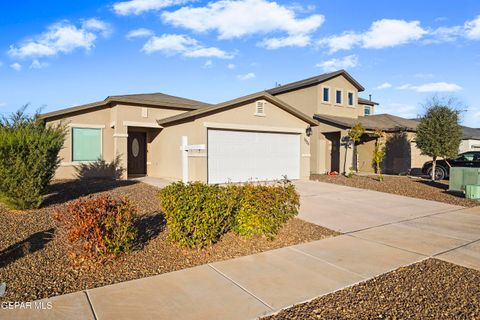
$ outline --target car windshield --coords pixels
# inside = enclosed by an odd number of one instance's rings
[[[472,153],[464,153],[466,154],[462,154],[458,156],[455,160],[458,161],[472,161],[474,160],[474,156],[476,156]]]

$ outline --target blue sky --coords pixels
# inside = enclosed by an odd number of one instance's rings
[[[390,113],[412,118],[423,112],[422,102],[433,95],[454,96],[464,103],[463,124],[480,128],[480,79],[480,2],[475,0],[371,1],[324,0],[320,1],[224,0],[220,1],[158,0],[104,1],[91,0],[47,1],[24,0],[20,1],[3,1],[0,10],[0,114],[10,113],[28,102],[32,111],[39,107],[49,111],[104,99],[108,95],[135,93],[160,92],[215,103],[272,87],[277,83],[285,83],[344,67],[365,87],[364,98],[370,94],[381,104],[376,113]]]

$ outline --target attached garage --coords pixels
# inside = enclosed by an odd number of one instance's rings
[[[214,184],[218,183],[279,180],[285,176],[292,180],[310,178],[310,139],[311,127],[317,125],[316,121],[282,101],[265,92],[258,93],[209,107],[207,107],[159,120],[158,124],[163,127],[158,137],[158,144],[151,149],[162,157],[158,161],[159,176],[175,180],[190,181],[202,181]]]
[[[300,160],[301,156],[300,145],[300,133],[293,133],[250,131],[222,130],[215,129],[208,129],[208,183],[215,183],[237,182],[256,181],[263,181],[276,180],[286,176],[290,179],[300,179]]]

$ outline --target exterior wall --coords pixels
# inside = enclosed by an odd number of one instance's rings
[[[462,140],[460,144],[459,151],[459,153],[461,153],[469,151],[480,151],[480,140],[468,139],[470,140]]]
[[[308,124],[294,116],[272,104],[268,102],[265,109],[266,116],[255,116],[255,103],[251,103],[213,114],[201,117],[191,121],[164,128],[160,134],[157,143],[154,147],[156,153],[158,153],[158,171],[155,171],[155,176],[175,180],[182,180],[182,163],[180,147],[182,136],[188,136],[188,145],[197,144],[203,144],[207,149],[198,151],[190,151],[188,155],[189,163],[189,181],[207,181],[207,156],[208,152],[207,130],[206,123],[214,128],[216,123],[223,127],[231,125],[232,129],[236,129],[239,125],[245,128],[260,129],[267,131],[271,128],[297,129],[302,132],[299,136],[301,140],[300,161],[300,175],[301,179],[308,179],[310,174],[310,148],[309,144],[310,140],[305,133]]]
[[[360,109],[357,103],[358,95],[358,89],[343,76],[339,76],[317,85],[318,94],[317,107],[317,114],[336,116],[353,118],[357,118],[359,115],[363,115],[363,108]],[[330,88],[329,102],[323,102],[323,90],[324,86]],[[336,89],[342,90],[342,104],[335,104],[336,93]],[[348,92],[352,92],[354,96],[353,99],[353,106],[348,106]]]

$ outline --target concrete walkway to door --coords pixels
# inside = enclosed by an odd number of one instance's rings
[[[395,269],[433,256],[456,263],[480,269],[480,208],[467,209],[426,201],[316,182],[295,182],[302,197],[300,218],[347,233],[340,236],[205,265],[151,277],[83,291],[50,299],[54,307],[49,310],[0,310],[1,319],[178,319],[253,319],[346,287]]]

